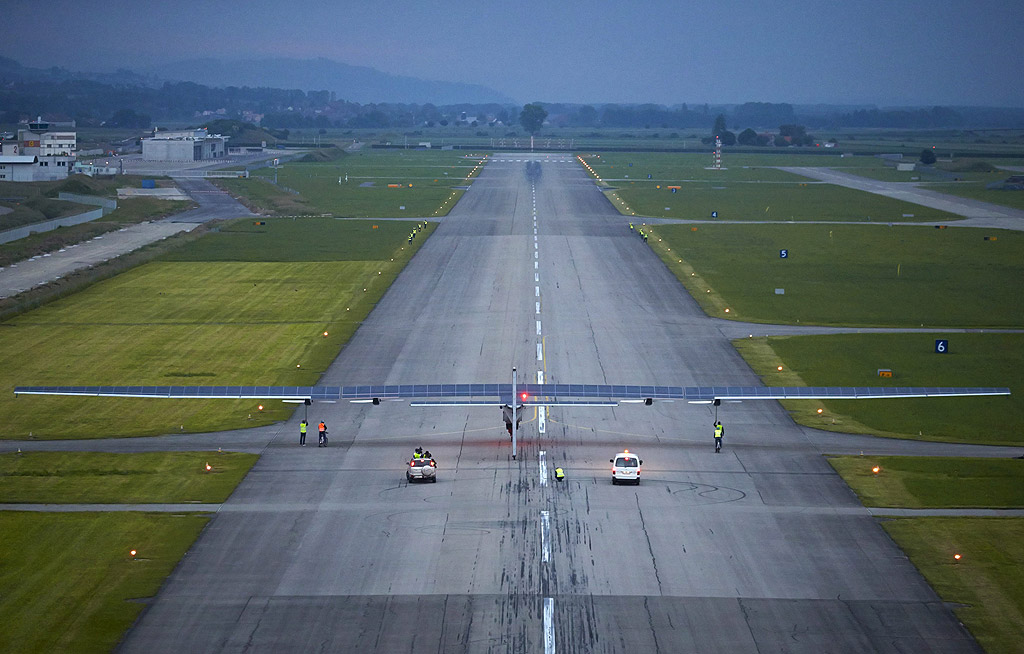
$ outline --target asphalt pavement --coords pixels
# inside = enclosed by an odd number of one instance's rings
[[[898,441],[828,433],[796,426],[777,402],[726,404],[717,411],[726,428],[724,452],[715,455],[712,438],[713,407],[678,403],[529,411],[514,461],[497,407],[412,407],[401,401],[376,405],[340,403],[310,406],[310,422],[326,420],[332,441],[327,449],[298,445],[298,420],[254,430],[127,440],[17,444],[27,449],[238,449],[263,452],[257,464],[215,516],[118,648],[123,652],[862,652],[980,652],[980,648],[823,458],[822,452],[1017,455],[1013,449]],[[516,365],[521,379],[560,382],[683,385],[759,385],[759,380],[733,349],[720,321],[707,318],[655,255],[634,235],[579,165],[565,155],[508,155],[489,163],[464,197],[419,251],[321,380],[323,384],[505,382]],[[626,447],[645,459],[640,486],[612,486],[607,460]],[[437,484],[408,484],[403,467],[417,445],[430,450],[439,464]],[[528,176],[524,159],[544,162]],[[566,482],[554,482],[555,466],[566,470]]]
[[[724,452],[715,455],[712,438],[713,407],[680,403],[532,410],[526,416],[515,461],[496,407],[414,408],[401,401],[380,404],[313,404],[308,417],[327,421],[332,441],[327,449],[298,446],[298,420],[251,430],[138,439],[0,443],[0,449],[142,451],[222,448],[263,453],[253,470],[223,505],[193,505],[214,517],[118,649],[124,652],[464,651],[469,652],[980,652],[979,647],[877,523],[895,510],[865,509],[827,463],[823,453],[1018,456],[1016,449],[903,441],[823,432],[796,426],[776,402],[725,404],[717,412],[726,427]],[[322,379],[323,384],[505,382],[515,365],[524,381],[679,385],[759,385],[729,341],[751,326],[708,318],[572,159],[564,155],[497,155],[413,259]],[[626,447],[644,459],[641,486],[611,486],[607,460]],[[417,445],[429,449],[440,464],[438,484],[408,484],[403,465]],[[794,333],[794,329],[757,325],[757,333]],[[566,470],[566,482],[554,482],[554,467]],[[180,511],[183,505],[153,505],[152,510]],[[528,173],[526,158],[544,162]]]

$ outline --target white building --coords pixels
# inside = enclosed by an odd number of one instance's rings
[[[50,131],[50,124],[40,119],[19,130],[15,141],[5,141],[0,147],[0,153],[6,161],[5,168],[0,173],[5,181],[45,181],[65,179],[76,161],[76,132]]]
[[[40,169],[38,158],[34,155],[6,155],[0,155],[0,181],[7,182],[21,182],[44,181],[36,178],[37,173]]]
[[[158,131],[153,137],[142,139],[143,159],[151,161],[198,161],[224,158],[227,153],[226,141],[230,138],[218,134],[210,135],[205,128],[196,130]]]

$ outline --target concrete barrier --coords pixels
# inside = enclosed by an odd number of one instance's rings
[[[71,216],[67,216],[38,223],[30,224],[0,232],[0,244],[7,243],[24,238],[34,233],[39,233],[51,231],[63,226],[70,226],[92,221],[102,217],[104,213],[104,208],[100,208],[87,212]]]
[[[89,195],[84,195],[66,192],[60,192],[57,199],[83,204],[94,205],[99,206],[104,209],[103,216],[117,209],[117,203],[115,199]]]

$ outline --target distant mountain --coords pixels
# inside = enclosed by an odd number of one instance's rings
[[[23,66],[16,60],[0,56],[0,79],[7,81],[32,82],[46,81],[51,82],[57,82],[71,80],[85,80],[114,85],[130,85],[150,87],[158,86],[161,81],[151,76],[144,76],[123,68],[112,72],[92,72],[72,71],[62,67],[36,68]]]
[[[233,86],[266,87],[312,91],[334,91],[338,99],[361,103],[432,103],[437,105],[462,103],[477,104],[491,103],[516,104],[515,100],[493,89],[481,85],[439,81],[430,81],[412,77],[393,75],[368,67],[354,66],[323,58],[305,59],[269,58],[238,61],[223,61],[212,59],[196,59],[146,67],[139,70],[143,75],[178,81],[189,81],[213,87]]]

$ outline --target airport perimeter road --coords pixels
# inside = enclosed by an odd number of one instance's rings
[[[84,242],[72,245],[62,250],[16,263],[0,270],[0,298],[9,297],[38,285],[57,279],[77,270],[98,264],[180,232],[193,230],[199,223],[153,221],[146,223],[131,225],[120,230],[107,233]]]
[[[817,167],[778,167],[782,170],[829,183],[885,196],[963,216],[969,220],[953,223],[957,226],[984,227],[1018,230],[1024,229],[1024,211],[981,201],[941,193],[923,188],[916,183],[900,182],[884,182],[829,168]]]
[[[802,652],[980,652],[979,647],[821,456],[823,434],[795,426],[778,404],[750,402],[719,407],[726,430],[724,453],[712,451],[713,407],[674,403],[528,411],[515,461],[496,407],[415,408],[404,402],[313,404],[310,423],[327,420],[331,440],[328,449],[297,445],[297,418],[269,444],[258,463],[210,523],[119,648],[124,652]],[[495,155],[449,217],[441,223],[326,374],[323,383],[505,382],[512,366],[528,381],[694,385],[756,385],[758,379],[652,252],[634,236],[578,164],[565,155]],[[611,485],[608,459],[626,447],[645,460],[640,487]],[[404,480],[404,465],[417,445],[430,450],[439,464],[438,483],[410,485]],[[566,470],[566,482],[554,481],[554,467]],[[525,158],[544,161],[528,171]]]

